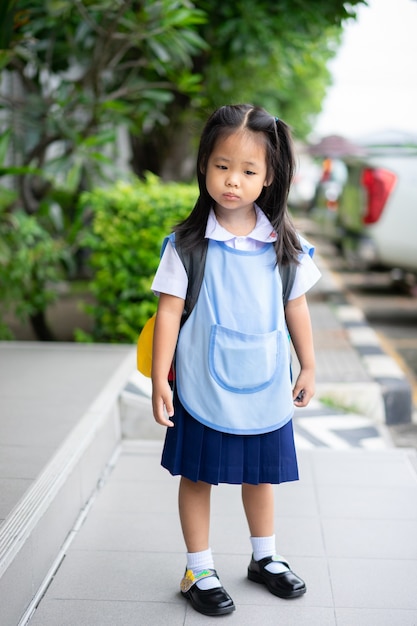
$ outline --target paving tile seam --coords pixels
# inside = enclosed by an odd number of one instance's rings
[[[78,602],[82,603],[86,602],[103,603],[107,603],[111,604],[115,603],[132,604],[153,604],[157,605],[161,604],[166,604],[177,605],[178,603],[171,600],[149,600],[145,599],[141,600],[130,599],[128,600],[123,598],[115,600],[111,599],[99,598],[84,598],[76,597],[72,598],[60,596],[56,596],[52,598],[47,598],[43,601],[46,603],[65,602]],[[182,595],[178,598],[183,602]]]

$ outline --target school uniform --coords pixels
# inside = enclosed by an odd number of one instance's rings
[[[209,241],[203,285],[196,305],[180,332],[177,348],[176,363],[177,376],[174,394],[174,427],[167,428],[161,464],[174,475],[181,475],[193,481],[200,480],[211,484],[226,483],[240,484],[279,483],[299,479],[292,423],[293,407],[290,372],[290,353],[282,301],[282,286],[273,246],[276,236],[268,219],[259,207],[255,207],[257,219],[255,229],[247,237],[236,237],[221,226],[211,210],[205,236]],[[184,298],[187,290],[187,275],[175,249],[175,245],[171,240],[166,247],[152,285],[152,291]],[[305,293],[321,276],[312,259],[313,248],[302,238],[303,250],[289,299],[294,299]]]

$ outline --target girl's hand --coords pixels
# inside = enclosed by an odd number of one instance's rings
[[[314,395],[315,391],[315,374],[314,370],[301,370],[295,385],[293,389],[293,399],[295,406],[299,407],[303,407],[307,406],[309,402]]]
[[[315,362],[311,323],[305,294],[288,302],[285,311],[286,319],[291,338],[301,369],[293,390],[293,400],[296,407],[306,407],[314,394],[315,390]]]
[[[152,374],[152,400],[153,414],[156,422],[164,426],[171,427],[175,424],[168,419],[174,415],[172,390],[168,382],[168,376],[173,360],[176,345],[178,338],[181,317],[184,306],[184,299],[161,293],[159,300],[153,339]]]
[[[152,405],[154,418],[157,423],[163,426],[171,427],[175,424],[167,418],[173,417],[174,413],[172,395],[172,390],[167,380],[157,384],[153,381]]]

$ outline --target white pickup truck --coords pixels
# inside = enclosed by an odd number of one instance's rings
[[[417,274],[417,137],[396,133],[377,137],[362,144],[363,156],[345,156],[325,159],[327,170],[319,184],[312,212],[315,219],[321,224],[322,232],[334,240],[352,264],[362,267],[379,267],[403,273]]]

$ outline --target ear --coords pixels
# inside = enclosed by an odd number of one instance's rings
[[[266,187],[270,186],[272,184],[273,180],[273,176],[271,176],[265,180],[263,186]]]

